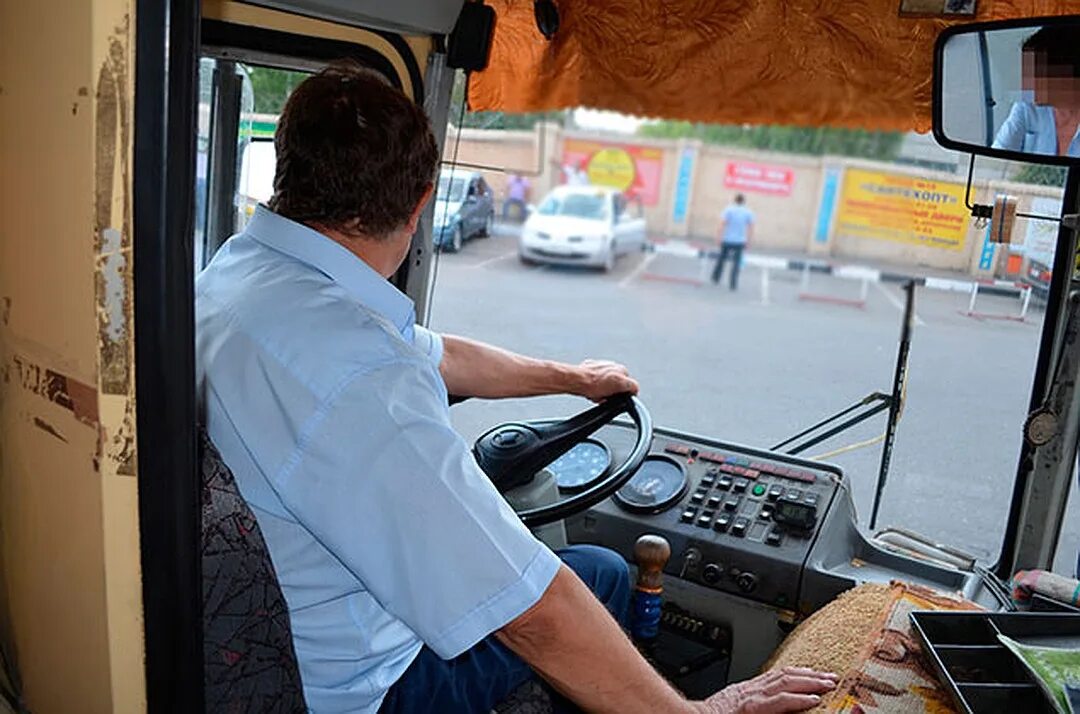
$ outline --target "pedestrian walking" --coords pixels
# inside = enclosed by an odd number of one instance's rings
[[[744,250],[752,238],[755,215],[745,204],[745,197],[741,194],[737,194],[733,203],[727,206],[722,213],[718,235],[720,246],[720,251],[712,277],[712,283],[719,284],[724,266],[729,257],[734,261],[730,273],[730,289],[734,292],[737,288],[739,275]]]

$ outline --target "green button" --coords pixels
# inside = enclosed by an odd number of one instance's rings
[[[766,491],[766,487],[760,484],[756,484],[753,489],[752,492],[754,496],[762,496]]]

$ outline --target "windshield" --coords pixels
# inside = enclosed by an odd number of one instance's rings
[[[440,176],[439,180],[437,198],[437,202],[450,202],[459,203],[463,201],[467,182],[465,178],[454,178],[451,184],[450,176]]]
[[[767,449],[874,394],[892,392],[908,279],[915,282],[915,316],[903,403],[877,526],[906,528],[992,563],[999,554],[1016,475],[1057,239],[1055,223],[1018,218],[1012,245],[993,244],[988,226],[974,222],[965,206],[966,157],[940,148],[928,135],[809,127],[733,126],[601,117],[580,110],[553,116],[468,114],[458,156],[461,162],[505,167],[506,172],[482,172],[494,191],[497,218],[489,240],[469,242],[459,253],[442,255],[431,305],[432,328],[488,341],[525,354],[573,362],[594,358],[621,361],[639,381],[657,425]],[[605,270],[603,253],[553,226],[525,232],[507,177],[532,165],[543,169],[530,177],[527,200],[541,216],[603,217],[606,203],[599,197],[555,188],[590,184],[617,189],[644,218],[643,245],[634,243]],[[842,467],[850,481],[861,527],[867,527],[882,458],[883,412],[800,453]],[[979,160],[971,197],[989,204],[999,192],[1018,196],[1022,212],[1060,216],[1065,171],[1054,167]],[[550,397],[542,399],[463,403],[452,410],[453,422],[468,441],[502,421],[565,416],[588,406],[580,398]],[[1059,550],[1072,571],[1080,538],[1080,516],[1069,515]]]
[[[583,194],[571,193],[559,195],[550,195],[542,202],[537,211],[540,215],[551,216],[564,216],[594,220],[605,220],[608,216],[608,202],[605,194],[600,193],[592,194]]]

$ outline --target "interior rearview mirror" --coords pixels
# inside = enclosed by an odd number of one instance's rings
[[[934,72],[933,127],[936,140],[945,147],[975,154],[1039,163],[1080,165],[1080,15],[961,25],[944,30],[936,44]]]

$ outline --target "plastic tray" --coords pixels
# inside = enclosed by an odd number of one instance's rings
[[[1008,613],[920,611],[911,614],[913,628],[940,680],[949,690],[959,711],[974,714],[1006,712],[1053,713],[1054,709],[1021,663],[997,640],[1000,633],[1024,644],[1052,647],[1080,648],[1080,614],[1048,613]]]

